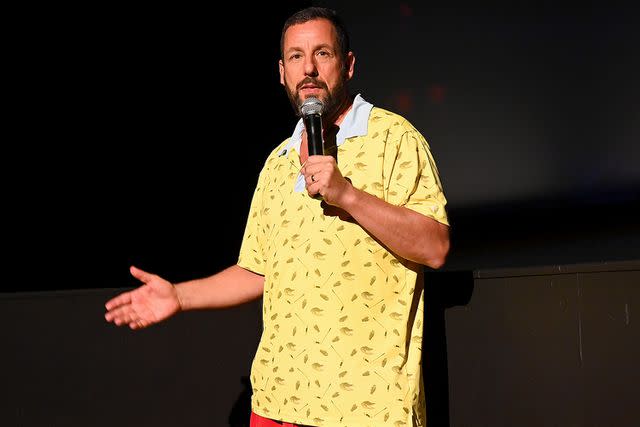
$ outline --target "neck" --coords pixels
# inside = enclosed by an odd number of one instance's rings
[[[353,103],[353,98],[351,95],[347,94],[332,114],[326,115],[323,116],[323,125],[326,129],[334,125],[339,126],[342,121],[351,108]]]

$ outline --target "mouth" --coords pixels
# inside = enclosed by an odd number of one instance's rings
[[[298,93],[307,95],[311,94],[318,94],[322,89],[322,87],[315,85],[310,84],[306,84],[301,87],[300,88]]]
[[[322,82],[308,77],[299,82],[298,91],[302,93],[316,93],[320,91],[325,89],[326,85]]]

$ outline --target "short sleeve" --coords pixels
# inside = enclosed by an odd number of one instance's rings
[[[387,141],[385,152],[385,199],[390,203],[400,206],[404,206],[431,218],[445,225],[449,225],[446,210],[446,200],[436,165],[428,144],[424,137],[414,128],[405,123],[405,126],[398,126],[397,135],[390,135],[391,139]]]

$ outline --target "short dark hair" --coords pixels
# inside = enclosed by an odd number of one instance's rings
[[[308,7],[297,12],[290,16],[285,22],[282,30],[280,44],[281,59],[284,59],[284,36],[288,28],[294,25],[305,23],[312,20],[321,19],[326,19],[333,25],[336,31],[341,57],[345,62],[350,49],[350,45],[348,32],[344,23],[335,10],[321,7]]]

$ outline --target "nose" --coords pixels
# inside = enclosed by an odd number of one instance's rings
[[[317,77],[318,75],[318,71],[317,66],[314,55],[310,55],[305,57],[304,68],[305,75],[313,77]]]

